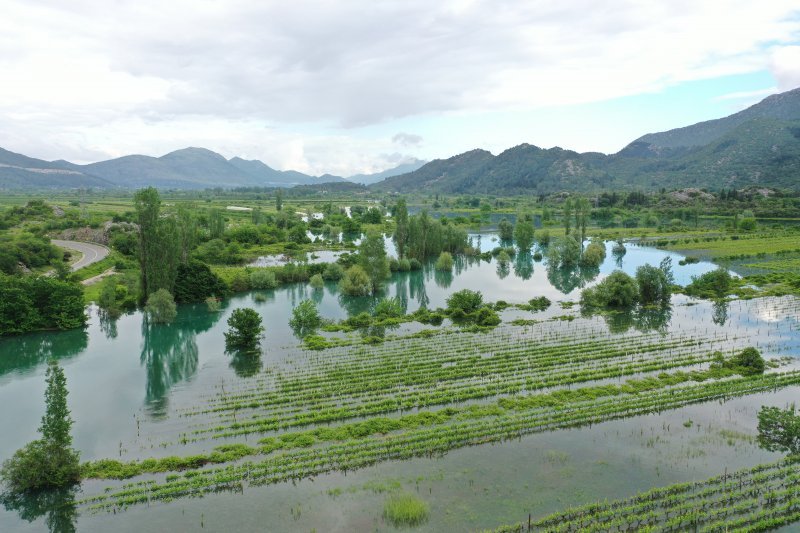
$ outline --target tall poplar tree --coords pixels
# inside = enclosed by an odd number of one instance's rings
[[[397,203],[394,216],[396,224],[396,227],[394,237],[394,241],[397,248],[399,258],[405,257],[407,244],[409,239],[409,223],[408,212],[405,199],[400,198]]]

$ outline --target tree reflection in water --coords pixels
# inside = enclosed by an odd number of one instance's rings
[[[169,389],[175,384],[191,378],[197,373],[198,363],[198,348],[196,342],[196,334],[209,330],[219,319],[222,313],[206,311],[205,306],[199,305],[191,309],[182,310],[177,320],[169,324],[157,324],[150,322],[144,315],[142,321],[142,345],[140,357],[141,364],[146,367],[147,381],[145,398],[146,412],[157,419],[166,415]]]
[[[77,509],[74,499],[79,487],[71,487],[67,488],[47,490],[30,493],[5,493],[0,496],[0,501],[7,511],[13,511],[18,513],[20,518],[28,522],[33,522],[44,516],[48,531],[52,533],[74,533],[76,529]]]

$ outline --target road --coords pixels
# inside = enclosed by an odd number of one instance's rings
[[[109,249],[104,246],[92,243],[74,241],[56,240],[55,239],[50,242],[59,247],[79,252],[83,255],[79,260],[72,265],[71,270],[75,271],[104,259],[109,253]]]

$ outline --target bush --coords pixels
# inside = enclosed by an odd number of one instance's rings
[[[379,301],[375,308],[374,316],[379,319],[394,318],[398,318],[404,315],[403,307],[399,298],[395,297],[393,298],[384,298]]]
[[[311,300],[304,300],[293,309],[292,316],[289,322],[290,326],[298,336],[302,338],[314,332],[321,325],[321,318],[317,309],[315,302]]]
[[[703,298],[722,298],[728,295],[731,289],[732,283],[732,278],[729,272],[720,266],[715,270],[704,274],[698,277],[693,277],[691,283],[685,287],[685,293],[691,296],[695,296]]]
[[[592,241],[586,248],[581,259],[581,263],[583,266],[594,267],[599,267],[605,259],[606,255],[605,246],[599,242]]]
[[[474,313],[473,319],[477,325],[486,327],[495,326],[501,323],[501,320],[497,312],[487,307],[482,307]]]
[[[260,290],[263,289],[274,289],[279,285],[275,274],[273,271],[266,268],[257,268],[251,272],[249,278],[249,283],[251,288]]]
[[[317,290],[324,288],[324,282],[323,278],[321,274],[315,274],[310,278],[309,283],[311,287]]]
[[[228,289],[227,285],[214,273],[210,269],[206,264],[198,261],[190,261],[186,264],[182,264],[178,266],[174,292],[176,301],[184,303],[196,302],[200,302],[211,296],[222,296],[226,294]]]
[[[765,369],[765,362],[759,351],[753,347],[748,347],[732,357],[730,362],[742,375],[746,376],[759,374],[763,374]]]
[[[593,288],[584,289],[581,295],[581,305],[589,307],[606,307],[629,308],[636,304],[638,300],[638,286],[635,280],[627,274],[619,270],[615,271]]]
[[[145,307],[145,311],[151,320],[156,323],[168,323],[175,319],[177,312],[175,302],[171,293],[165,289],[161,289],[151,294],[148,299]]]
[[[255,351],[261,335],[264,330],[261,317],[254,309],[248,308],[240,308],[233,311],[227,322],[229,329],[224,333],[226,350]]]
[[[800,417],[797,413],[793,404],[789,409],[783,409],[776,407],[763,407],[758,415],[758,439],[759,445],[769,451],[788,453],[794,455],[800,454]]]
[[[344,275],[344,269],[339,264],[335,263],[331,263],[326,265],[324,270],[321,274],[323,279],[331,281],[339,281]]]
[[[448,252],[441,252],[435,264],[436,270],[441,271],[452,271],[453,265],[453,259],[452,255]]]
[[[545,296],[541,296],[529,300],[528,305],[531,311],[543,311],[547,309],[551,305],[551,301]]]
[[[402,272],[407,272],[411,270],[411,264],[409,260],[410,259],[404,258],[399,261],[398,266],[398,270]]]
[[[246,272],[238,271],[232,276],[230,283],[230,287],[233,292],[244,292],[250,290],[250,281],[249,277]]]
[[[347,270],[340,282],[339,286],[341,291],[345,294],[351,296],[367,296],[373,292],[372,283],[369,277],[364,269],[358,265],[354,265]]]
[[[483,304],[482,292],[465,289],[454,293],[446,300],[448,310],[451,314],[455,311],[458,310],[465,314],[469,314],[480,308]]]
[[[43,276],[6,276],[0,273],[0,336],[46,329],[56,329],[60,330],[83,327],[87,320],[82,287],[77,284]]]
[[[413,271],[422,270],[423,266],[421,262],[417,259],[413,258],[409,260],[409,265],[411,270]]]

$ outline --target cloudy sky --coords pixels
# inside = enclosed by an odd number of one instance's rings
[[[435,159],[480,147],[496,153],[523,142],[588,151],[615,152],[640,135],[730,114],[772,93],[800,87],[800,4],[795,0],[676,0],[442,1],[402,0],[398,1],[142,0],[0,0],[0,147],[40,158],[90,162],[132,153],[159,155],[187,146],[202,146],[232,157],[258,158],[276,168],[343,175],[384,170],[408,158]]]

